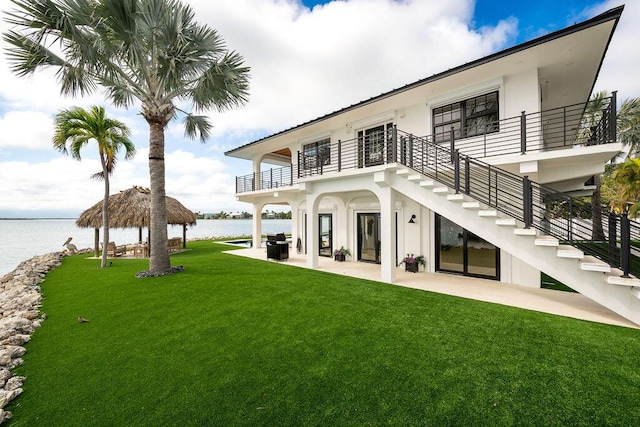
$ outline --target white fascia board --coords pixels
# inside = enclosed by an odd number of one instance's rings
[[[504,103],[503,95],[504,81],[504,77],[500,75],[500,77],[480,82],[454,90],[432,97],[426,98],[426,105],[432,108],[436,108],[438,107],[467,99],[497,90],[499,91],[499,105]]]

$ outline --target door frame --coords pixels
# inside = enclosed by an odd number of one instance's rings
[[[333,214],[329,213],[318,213],[318,251],[319,256],[331,257],[333,254]],[[323,248],[323,240],[322,238],[323,234],[323,230],[322,226],[323,224],[322,217],[329,217],[328,243],[328,250],[325,248]]]
[[[435,271],[439,271],[448,273],[457,274],[470,277],[475,277],[496,280],[500,281],[500,252],[501,252],[500,248],[493,244],[496,258],[495,260],[496,276],[478,274],[474,273],[469,273],[469,256],[468,249],[469,233],[473,234],[463,227],[457,224],[453,221],[445,217],[449,221],[455,224],[462,229],[462,233],[463,245],[462,244],[463,257],[462,272],[453,270],[449,270],[440,268],[441,227],[441,220],[442,216],[436,213],[435,216],[435,252]],[[486,241],[478,236],[481,240]]]
[[[357,243],[357,261],[368,262],[370,263],[381,264],[381,257],[380,252],[382,243],[380,238],[381,218],[380,212],[357,212],[356,217]],[[363,240],[364,231],[361,225],[361,219],[367,216],[374,216],[374,222],[367,225],[373,226],[373,230],[372,234],[375,233],[374,252],[374,260],[362,258]]]

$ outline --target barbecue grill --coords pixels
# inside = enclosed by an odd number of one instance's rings
[[[287,241],[284,233],[268,233],[267,236],[267,240],[266,244],[267,250],[267,258],[270,259],[281,260],[285,260],[289,258],[289,245]]]

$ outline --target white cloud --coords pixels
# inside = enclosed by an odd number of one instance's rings
[[[62,155],[47,162],[30,163],[26,162],[0,162],[0,182],[11,182],[11,185],[2,186],[0,192],[0,212],[12,210],[18,208],[27,211],[45,211],[63,209],[79,213],[101,200],[104,189],[103,181],[91,179],[92,175],[100,170],[100,163],[89,147],[81,162]],[[228,205],[236,189],[227,183],[233,182],[234,176],[226,170],[226,166],[218,159],[196,157],[191,153],[179,150],[165,154],[167,170],[166,179],[166,194],[176,198],[189,209],[204,211],[214,203]],[[119,160],[114,173],[110,178],[111,195],[135,185],[149,187],[149,178],[147,161],[148,149],[141,149],[131,161]]]
[[[248,127],[275,131],[306,121],[460,64],[483,56],[504,46],[507,35],[515,31],[515,20],[502,21],[496,28],[484,28],[481,34],[468,28],[474,4],[468,0],[456,0],[442,3],[413,1],[401,2],[382,0],[335,2],[310,10],[301,8],[294,2],[249,1],[219,2],[192,0],[191,4],[199,18],[217,29],[231,47],[243,55],[252,72],[250,103],[241,110],[212,115],[218,134]]]
[[[10,111],[0,118],[0,149],[14,148],[37,149],[52,149],[52,145],[51,140],[52,136],[53,120],[51,116],[45,113],[38,111]]]

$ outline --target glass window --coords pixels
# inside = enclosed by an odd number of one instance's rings
[[[499,131],[498,102],[498,91],[493,92],[433,109],[433,134],[436,142],[443,142],[450,141],[451,137],[451,129],[453,126],[455,139],[480,135],[486,133],[493,133]]]
[[[303,165],[304,169],[309,169],[320,168],[318,167],[329,165],[331,160],[330,155],[330,139],[325,139],[325,140],[314,142],[303,146]]]
[[[392,133],[393,123],[388,123],[385,125],[381,125],[358,131],[357,133],[358,143],[358,167],[364,167],[373,166],[396,161],[393,157],[393,146]]]

